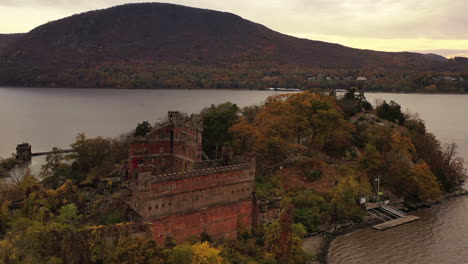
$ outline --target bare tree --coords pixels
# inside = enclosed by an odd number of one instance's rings
[[[451,175],[453,179],[456,183],[460,185],[466,179],[467,175],[467,171],[465,167],[465,162],[463,158],[459,156],[457,151],[458,147],[456,143],[453,143],[444,145],[443,150],[443,164],[446,169]]]
[[[17,185],[21,183],[25,177],[25,176],[30,174],[29,164],[25,164],[21,166],[16,166],[8,172],[7,173],[6,183],[13,185]]]

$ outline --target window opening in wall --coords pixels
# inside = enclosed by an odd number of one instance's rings
[[[170,152],[173,153],[174,153],[174,131],[170,131]]]
[[[163,209],[165,206],[164,202],[162,205]]]
[[[158,209],[158,205],[155,205],[155,208]]]

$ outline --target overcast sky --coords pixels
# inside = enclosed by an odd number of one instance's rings
[[[316,40],[338,43],[351,47],[389,51],[413,51],[436,52],[446,56],[463,55],[468,56],[468,0],[307,0],[167,0],[166,2],[230,12],[252,21],[260,23],[274,30],[291,35]],[[9,33],[26,32],[41,24],[77,13],[132,2],[142,2],[131,0],[0,0],[0,33]]]

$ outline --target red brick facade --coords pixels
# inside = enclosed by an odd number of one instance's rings
[[[130,144],[129,151],[129,173],[131,196],[128,202],[137,213],[151,222],[154,237],[158,242],[163,243],[167,237],[172,237],[179,243],[192,236],[199,236],[202,232],[206,232],[215,239],[223,238],[232,239],[236,238],[239,225],[250,230],[254,223],[255,210],[253,193],[255,185],[255,159],[243,159],[208,161],[201,161],[202,148],[201,141],[202,129],[201,118],[197,116],[186,117],[176,112],[169,112],[168,123],[148,134],[145,138],[137,139]]]
[[[144,138],[138,138],[129,144],[129,178],[135,177],[135,172],[144,170],[162,173],[185,171],[192,170],[195,163],[201,161],[202,141],[202,132],[203,130],[200,116],[186,117],[177,112],[169,112],[167,122],[161,127],[151,132]]]
[[[247,200],[231,204],[214,206],[189,213],[174,214],[164,217],[152,220],[152,227],[154,238],[158,243],[164,243],[167,237],[173,237],[178,244],[193,236],[199,237],[202,232],[206,232],[214,239],[236,239],[239,225],[248,228],[252,227],[254,205],[251,200]]]
[[[148,173],[140,173],[138,177],[138,185],[133,186],[132,206],[140,215],[148,219],[152,218],[165,216],[176,213],[193,211],[205,207],[209,206],[229,203],[233,203],[244,200],[251,200],[254,187],[254,175],[251,174],[251,168],[246,164],[233,166],[224,166],[209,170],[178,173],[153,176]],[[171,176],[172,180],[165,180]],[[166,179],[158,178],[160,177],[167,177]]]

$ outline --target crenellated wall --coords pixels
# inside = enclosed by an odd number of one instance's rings
[[[248,163],[244,163],[242,164],[222,166],[209,168],[190,171],[185,171],[163,174],[155,174],[154,171],[148,171],[140,172],[137,177],[136,181],[133,182],[137,184],[135,187],[139,188],[139,191],[148,191],[152,189],[154,184],[162,183],[166,182],[171,181],[171,182],[184,179],[190,179],[191,182],[194,179],[211,179],[209,178],[204,178],[204,176],[210,176],[218,174],[234,172],[239,172],[235,175],[240,174],[240,177],[249,177],[255,172],[255,168]],[[236,181],[236,179],[229,179],[229,177],[225,177],[224,181]]]

